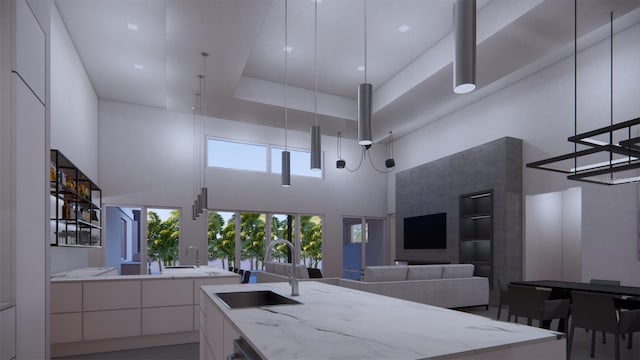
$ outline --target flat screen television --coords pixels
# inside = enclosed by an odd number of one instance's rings
[[[438,213],[413,217],[408,217],[404,218],[404,249],[446,249],[446,213]]]

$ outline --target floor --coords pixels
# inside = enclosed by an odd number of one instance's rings
[[[187,344],[140,349],[69,357],[57,358],[59,360],[134,360],[143,359],[166,360],[195,360],[199,358],[199,347],[197,343]],[[571,359],[590,359],[590,352],[591,334],[579,328],[576,332],[573,345]],[[607,343],[602,345],[602,338],[601,334],[597,334],[596,340],[595,355],[595,359],[614,359],[614,339],[612,334],[607,335]],[[640,359],[640,335],[637,333],[633,340],[633,349],[626,349],[627,340],[621,340],[620,359]],[[464,311],[470,313],[495,319],[497,314],[497,307],[490,307],[488,311],[483,308],[464,309]],[[502,310],[501,320],[506,321],[506,309]],[[555,321],[552,325],[553,330],[558,325]]]

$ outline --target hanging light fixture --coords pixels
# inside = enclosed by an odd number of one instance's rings
[[[393,135],[391,131],[389,133],[389,158],[385,161],[385,165],[387,169],[389,169],[395,167],[395,161],[393,157]]]
[[[318,81],[317,58],[317,0],[314,3],[314,67],[315,74],[314,97],[314,124],[311,128],[311,143],[310,166],[311,170],[321,170],[321,135],[320,128],[318,124],[317,98],[318,90]]]
[[[454,39],[453,88],[453,92],[457,94],[466,94],[476,89],[475,71],[476,69],[476,0],[456,0],[454,7]]]
[[[368,69],[367,62],[367,4],[366,0],[363,0],[364,6],[364,83],[359,84],[358,91],[358,144],[365,146],[370,146],[372,142],[372,85],[367,82],[367,73]]]
[[[346,166],[346,161],[342,158],[341,151],[341,147],[342,139],[341,132],[338,132],[337,139],[337,153],[338,159],[336,162],[336,168],[341,169],[345,168]]]
[[[288,121],[287,96],[288,78],[288,51],[284,51],[284,74],[285,78],[284,87],[284,108],[285,130],[285,149],[281,155],[281,183],[282,187],[290,187],[291,184],[290,179],[290,153],[288,150],[288,141],[287,137]],[[288,0],[285,0],[285,42],[284,49],[288,49],[288,25],[287,21],[288,17]]]
[[[567,139],[574,144],[574,152],[534,162],[528,163],[527,167],[569,174],[566,179],[606,185],[616,185],[640,181],[636,169],[640,168],[640,137],[632,137],[632,127],[640,124],[640,118],[625,121],[617,124],[613,124],[613,11],[610,16],[610,125],[601,128],[579,134],[577,134],[577,0],[574,0],[574,135]],[[579,166],[578,159],[583,158],[594,160],[594,156],[596,160]],[[588,148],[578,151],[577,144],[588,146]],[[598,136],[606,136],[606,141],[594,139]],[[617,142],[616,139],[624,139]],[[569,166],[565,162],[570,162]]]
[[[206,170],[204,162],[204,154],[206,146],[204,119],[206,115],[206,64],[208,56],[208,53],[204,52],[200,52],[203,59],[203,84],[202,88],[203,100],[201,124],[200,142],[201,146],[200,152],[201,160],[199,166],[201,170],[202,177],[202,181],[200,191],[200,213],[208,209],[208,189],[206,186]]]

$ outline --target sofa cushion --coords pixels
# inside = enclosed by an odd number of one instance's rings
[[[408,267],[407,280],[423,280],[440,279],[442,278],[443,266],[441,265],[413,265]]]
[[[442,279],[463,278],[472,277],[474,272],[474,264],[452,264],[450,265],[444,265],[443,268]]]
[[[395,281],[402,281],[406,280],[407,276],[407,266],[366,266],[365,269],[363,281],[366,282]]]

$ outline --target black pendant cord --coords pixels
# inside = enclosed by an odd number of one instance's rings
[[[610,126],[614,125],[613,124],[613,82],[614,82],[613,78],[614,74],[613,63],[613,18],[614,14],[612,10],[610,13]],[[610,159],[609,167],[611,171],[610,174],[610,179],[613,180],[613,152],[609,151]],[[613,131],[609,131],[609,144],[613,145]]]
[[[577,135],[577,0],[574,0],[574,136]],[[574,175],[577,171],[577,155],[574,159]],[[574,143],[574,154],[577,153],[577,143]]]

